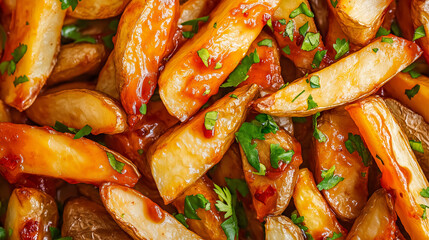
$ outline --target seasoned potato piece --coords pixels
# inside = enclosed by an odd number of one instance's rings
[[[51,234],[48,227],[56,227],[58,220],[58,209],[54,199],[47,194],[32,188],[16,188],[13,192],[9,200],[5,223],[5,227],[9,232],[10,235],[8,239],[30,239],[38,240],[51,239]]]
[[[61,2],[56,0],[43,0],[39,1],[29,0],[17,0],[15,13],[12,18],[10,33],[7,40],[2,62],[12,60],[17,65],[14,74],[9,75],[5,73],[0,84],[0,94],[5,103],[21,111],[27,109],[33,102],[44,85],[56,62],[56,56],[59,50],[61,29],[65,15],[65,11],[61,10]],[[12,56],[13,51],[21,44],[25,44],[27,48],[26,52],[20,60],[16,63]]]
[[[419,114],[429,123],[429,111],[428,107],[421,103],[429,103],[429,78],[423,75],[413,79],[409,73],[399,73],[394,77],[384,86],[384,90],[392,97]],[[416,93],[412,92],[413,88],[418,90]],[[420,85],[417,88],[416,85]]]
[[[326,142],[320,142],[315,138],[313,138],[315,170],[315,179],[319,184],[323,179],[320,174],[322,170],[327,170],[335,166],[335,174],[345,178],[334,187],[328,190],[323,190],[322,192],[326,200],[338,218],[347,221],[352,221],[358,216],[365,204],[368,197],[368,167],[372,159],[365,145],[359,145],[364,143],[354,139],[361,138],[356,136],[360,134],[358,129],[349,115],[344,109],[335,109],[330,111],[324,112],[318,120],[318,128],[326,137]],[[356,146],[355,152],[351,154],[346,147],[346,141],[350,141],[351,145]],[[359,155],[362,150],[368,152],[363,152],[364,157]]]
[[[414,32],[414,28],[412,20],[411,9],[411,4],[412,0],[398,0],[397,2],[396,15],[396,19],[399,26],[402,34],[404,38],[411,41],[413,38]]]
[[[48,128],[33,127],[28,125],[21,125],[9,123],[0,123],[0,171],[10,183],[15,183],[24,174],[29,174],[40,175],[48,177],[60,178],[75,183],[81,182],[98,185],[105,182],[111,182],[130,186],[134,186],[140,176],[135,167],[129,160],[99,144],[85,138],[73,139],[73,135],[60,133]]]
[[[305,77],[299,79],[273,94],[255,101],[254,105],[257,111],[277,116],[308,116],[320,111],[336,107],[356,100],[372,94],[388,80],[418,58],[421,54],[420,48],[414,43],[392,35],[385,36],[387,37],[380,38],[358,51],[346,57],[324,69]],[[321,87],[312,88],[311,80]],[[372,50],[378,49],[377,54]],[[392,44],[387,42],[392,40]],[[311,79],[310,83],[306,82]]]
[[[167,132],[152,145],[147,155],[152,173],[160,193],[163,198],[165,203],[169,203],[181,194],[185,189],[191,185],[214,165],[219,162],[234,140],[234,134],[245,119],[248,109],[247,105],[254,99],[258,92],[258,88],[256,84],[249,86],[244,86],[236,90],[230,94],[235,94],[238,98],[232,98],[229,94],[224,97],[207,109],[201,112],[187,122]],[[205,115],[209,112],[216,113],[215,127],[208,131],[205,126]]]
[[[126,115],[119,103],[107,96],[96,91],[84,89],[70,89],[48,94],[38,97],[34,103],[26,112],[28,117],[33,121],[43,126],[54,126],[57,121],[69,127],[80,129],[87,125],[93,128],[91,134],[99,134],[103,133],[112,134],[120,133],[125,131],[127,127],[126,122]]]
[[[423,26],[423,31],[425,35],[417,40],[419,44],[422,48],[424,52],[424,56],[427,62],[429,63],[429,2],[425,0],[412,0],[411,3],[411,16],[414,27],[415,30],[419,27]]]
[[[180,16],[178,22],[180,24],[185,22],[191,20],[205,16],[209,15],[211,11],[221,0],[189,0],[180,6]],[[185,31],[191,31],[193,27],[189,26],[182,26],[182,30]]]
[[[172,205],[165,205],[161,196],[160,195],[155,183],[152,177],[150,178],[149,178],[144,175],[143,175],[134,187],[134,189],[150,199],[164,210],[170,213],[170,214],[177,213],[177,212],[176,208]]]
[[[198,111],[209,98],[217,93],[219,87],[239,63],[239,62],[245,55],[251,44],[260,33],[267,20],[267,14],[271,14],[278,4],[280,0],[232,0],[228,1],[222,1],[218,6],[211,14],[211,18],[195,35],[192,40],[186,42],[168,62],[161,74],[159,80],[159,91],[161,98],[169,112],[183,122],[188,119]],[[205,52],[207,55],[200,58],[199,53]],[[216,22],[216,28],[212,27]],[[217,64],[219,69],[215,69]]]
[[[62,84],[59,85],[51,88],[49,88],[44,91],[43,91],[42,95],[44,95],[61,91],[65,90],[76,89],[83,89],[94,90],[96,86],[94,82],[80,81],[76,81],[78,82],[70,82]]]
[[[88,184],[78,183],[80,184],[75,184],[75,185],[77,189],[80,194],[93,202],[97,203],[102,204],[101,198],[99,194],[99,190],[97,186],[92,185]]]
[[[149,199],[133,189],[117,185],[103,185],[100,191],[103,203],[108,211],[117,223],[129,234],[136,240],[145,239],[175,239],[179,240],[198,239],[202,239],[196,234],[190,231],[172,216],[163,210]]]
[[[371,152],[376,162],[378,167],[382,173],[381,184],[386,190],[393,192],[395,200],[395,209],[400,219],[406,230],[412,239],[429,239],[429,220],[423,215],[426,211],[422,204],[429,206],[429,198],[425,198],[420,195],[421,191],[429,186],[428,182],[420,167],[410,146],[408,139],[391,113],[382,99],[378,97],[371,97],[350,105],[346,108],[357,125]]]
[[[79,0],[77,7],[74,10],[70,7],[68,8],[67,13],[68,16],[80,19],[86,19],[90,20],[110,18],[120,15],[131,0],[101,0],[103,1],[97,0]]]
[[[250,191],[257,216],[261,222],[267,215],[280,215],[287,207],[292,196],[293,190],[295,186],[298,174],[299,167],[302,162],[300,144],[292,137],[282,130],[278,130],[275,134],[271,133],[265,134],[265,140],[254,139],[251,144],[257,144],[256,148],[258,151],[260,163],[266,167],[266,174],[261,176],[255,173],[256,170],[250,165],[241,145],[240,146],[244,175]],[[272,144],[278,144],[284,151],[293,150],[294,152],[290,163],[279,161],[277,169],[271,166],[271,153],[270,149]]]
[[[97,84],[95,89],[106,94],[115,99],[120,100],[118,83],[116,80],[116,74],[114,62],[114,53],[112,52],[109,56],[104,66],[101,70],[98,77]]]
[[[302,234],[301,229],[293,223],[290,219],[285,216],[275,216],[273,217],[267,217],[266,223],[265,226],[265,232],[266,240],[304,240],[304,238]]]
[[[298,176],[298,180],[293,193],[294,203],[299,215],[304,217],[303,223],[308,229],[308,233],[316,240],[324,239],[327,237],[332,237],[334,233],[341,233],[343,237],[337,239],[345,239],[347,230],[340,225],[332,211],[316,187],[312,174],[308,169],[304,168],[299,171]]]
[[[131,239],[116,223],[103,206],[87,199],[82,197],[68,201],[66,205],[65,204],[63,215],[62,236],[68,236],[73,238],[73,240],[98,239],[114,240],[118,239],[129,240]]]
[[[220,186],[227,186],[225,178],[238,179],[244,179],[244,175],[242,169],[241,157],[239,148],[237,144],[233,143],[223,156],[222,160],[215,166],[212,178],[213,182]]]
[[[128,120],[131,126],[139,119],[143,118],[144,113],[141,109],[146,105],[154,92],[157,85],[158,72],[164,57],[166,57],[171,50],[173,44],[172,40],[176,27],[179,10],[179,0],[137,0],[131,2],[125,10],[119,23],[116,39],[114,54],[114,62],[116,74],[116,79],[119,83],[120,93],[122,105],[129,116]]]
[[[74,43],[61,46],[56,65],[53,69],[52,72],[47,81],[47,85],[50,86],[60,83],[69,81],[75,78],[85,74],[94,74],[98,72],[102,65],[102,64],[106,57],[106,49],[102,43],[95,44],[89,43]]]
[[[392,196],[383,189],[378,189],[371,197],[368,201],[363,210],[355,221],[352,228],[347,236],[347,240],[370,239],[403,239],[399,237],[401,234],[396,224],[396,214],[394,210],[394,202]]]
[[[9,110],[7,106],[8,105],[5,105],[0,99],[0,122],[11,122],[11,118]]]

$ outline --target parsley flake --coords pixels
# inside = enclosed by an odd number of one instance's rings
[[[265,39],[257,43],[258,46],[263,46],[272,47],[272,40],[270,39]]]
[[[409,143],[412,149],[412,150],[416,151],[420,153],[424,153],[424,149],[423,148],[422,143],[421,141],[409,140]]]
[[[422,25],[417,28],[416,29],[414,33],[413,40],[414,41],[421,38],[426,36],[425,32],[424,25]]]
[[[283,18],[284,19],[279,19],[278,21],[281,25],[285,25],[286,24],[286,20]]]
[[[290,163],[295,152],[292,150],[285,151],[280,145],[281,144],[270,144],[270,158],[271,166],[276,169],[279,168],[279,161],[282,161],[286,163]]]
[[[307,79],[306,82],[309,83],[310,83],[310,87],[313,88],[320,88],[320,78],[316,75],[314,75],[309,78],[311,79]]]
[[[373,48],[372,51],[376,53],[377,53],[379,49],[377,48]]]
[[[90,36],[83,36],[80,32],[80,27],[79,27],[76,25],[64,25],[61,31],[62,38],[63,36],[64,38],[74,40],[74,43],[83,42],[96,43],[96,39]]]
[[[308,106],[307,110],[310,110],[318,107],[318,105],[313,99],[312,95],[310,94],[307,99],[307,102]]]
[[[418,93],[420,89],[420,85],[418,84],[416,84],[413,88],[409,89],[407,89],[405,90],[405,94],[406,94],[409,100],[410,100]]]
[[[322,190],[327,190],[331,189],[337,185],[340,182],[344,180],[344,178],[337,175],[334,175],[335,167],[335,165],[328,170],[322,170],[322,171],[321,175],[323,179],[317,186],[320,192]]]
[[[144,150],[142,149],[138,149],[137,152],[139,155],[143,155],[144,154]]]
[[[308,17],[314,17],[314,15],[308,7],[303,1],[299,6],[299,7],[293,10],[289,16],[290,18],[294,18],[299,15],[302,14],[306,15]]]
[[[198,195],[189,195],[185,197],[184,216],[185,214],[186,218],[191,219],[201,220],[198,216],[196,212],[197,209],[201,208],[207,210],[205,211],[210,210],[210,202],[206,199],[204,195],[200,194],[196,194]]]
[[[429,187],[428,187],[425,189],[423,188],[420,193],[421,196],[425,198],[429,198]]]
[[[338,0],[332,1],[334,0],[330,0],[331,4],[335,9],[337,5],[338,4]]]
[[[10,75],[14,74],[16,69],[16,65],[22,58],[25,54],[27,50],[27,46],[28,45],[19,43],[19,45],[11,54],[13,58],[9,61],[3,61],[0,65],[0,70],[1,74],[4,74],[6,71],[7,70],[8,75]]]
[[[296,96],[295,97],[291,102],[293,103],[299,96],[300,96],[306,91],[304,90],[303,90]]]
[[[343,236],[342,233],[338,233],[334,232],[332,236],[333,237],[329,237],[325,240],[333,240],[341,238]]]
[[[210,111],[205,114],[204,123],[205,129],[209,130],[213,130],[213,129],[215,126],[216,122],[218,118],[218,112],[214,111]]]
[[[256,48],[255,51],[247,56],[245,56],[241,62],[234,70],[229,76],[225,83],[222,84],[221,87],[236,87],[241,83],[246,80],[246,77],[248,72],[253,64],[261,62],[260,61]]]
[[[74,11],[78,4],[78,1],[80,2],[81,0],[60,0],[61,4],[61,9],[64,10],[68,8],[68,7],[72,7],[73,12]]]
[[[117,161],[115,157],[112,153],[108,152],[106,152],[109,162],[112,168],[118,172],[118,173],[122,174],[122,171],[125,165],[124,163]]]
[[[221,212],[225,212],[224,218],[226,219],[221,225],[222,228],[224,232],[227,237],[227,240],[234,240],[237,236],[238,238],[238,222],[237,218],[233,204],[233,201],[232,196],[228,188],[224,187],[224,188],[219,187],[218,185],[214,184],[215,188],[214,189],[215,193],[219,196],[219,200],[216,201],[215,205],[217,209]]]
[[[378,30],[376,34],[375,38],[377,38],[381,36],[386,36],[390,34],[390,30],[388,30],[381,26]]]
[[[318,112],[312,117],[313,127],[313,136],[320,142],[326,142],[327,140],[327,138],[325,134],[319,129],[318,130],[317,123],[317,119],[320,115],[320,112]]]
[[[360,135],[355,135],[351,133],[348,133],[348,139],[345,143],[346,148],[350,154],[355,153],[353,152],[357,151],[363,162],[366,167],[368,166],[371,161],[371,155],[369,151],[365,146],[363,141]]]
[[[198,49],[197,53],[200,58],[206,67],[208,67],[208,62],[210,55],[207,49],[203,48],[199,50]]]
[[[140,108],[139,107],[139,111],[142,115],[146,115],[147,111],[147,105],[146,104],[142,104]]]
[[[246,181],[242,179],[237,179],[225,178],[225,182],[226,182],[228,187],[232,193],[237,192],[239,192],[241,196],[246,197],[249,193],[250,192],[248,187]]]
[[[415,66],[416,68],[416,63],[412,63],[403,70],[402,71],[402,72],[407,73],[409,73],[412,78],[416,78],[420,76],[421,76],[421,74],[415,71],[414,70]]]
[[[216,70],[222,68],[223,65],[221,64],[223,63],[217,62],[214,69]]]
[[[286,28],[284,34],[289,37],[292,42],[294,37],[294,35],[293,37],[295,27],[294,24],[295,23],[291,20],[287,23]]]
[[[273,32],[274,30],[272,23],[272,19],[270,19],[272,18],[268,19],[266,24]]]
[[[311,65],[313,69],[320,67],[320,65],[323,59],[327,52],[327,50],[322,50],[324,51],[317,51],[314,56],[313,61]]]
[[[187,228],[189,228],[189,226],[186,222],[186,219],[184,215],[179,213],[177,214],[174,215],[174,216],[176,219],[177,220]]]
[[[304,40],[302,44],[301,49],[305,51],[311,51],[315,49],[319,46],[320,37],[320,33],[314,33],[308,32],[305,36]]]
[[[88,135],[91,133],[92,129],[93,128],[88,125],[86,125],[75,134],[74,139],[78,139]]]
[[[266,168],[264,164],[260,163],[259,162],[260,168],[261,169],[257,172],[252,172],[253,174],[261,176],[265,176],[266,172]]]
[[[236,99],[238,99],[238,96],[234,94],[230,94],[232,95],[229,95],[229,97]]]
[[[287,45],[283,48],[282,49],[282,50],[285,54],[290,55],[291,53],[290,47]]]
[[[23,76],[15,77],[15,79],[13,83],[15,87],[20,84],[26,82],[30,81],[29,80],[27,76],[25,75],[21,75]]]
[[[293,212],[291,216],[291,218],[292,222],[300,228],[306,235],[308,240],[313,240],[313,238],[311,234],[307,232],[308,230],[308,229],[304,224],[303,226],[304,216],[297,217],[299,216],[295,213],[297,212]]]
[[[299,28],[299,33],[303,36],[305,36],[309,28],[308,20],[304,25]]]
[[[381,42],[385,42],[391,44],[393,43],[393,39],[392,38],[382,37],[382,38]]]
[[[206,22],[209,20],[209,16],[206,16],[202,17],[184,22],[179,25],[186,26],[184,25],[192,26],[192,30],[190,31],[182,32],[182,35],[186,38],[192,38],[197,32],[198,34],[199,26],[199,22]],[[217,25],[217,23],[214,24]],[[213,27],[216,28],[216,26]]]
[[[429,208],[429,206],[422,204],[420,204],[420,206],[423,210],[423,213],[421,217],[423,219],[427,219],[427,214],[426,209]]]
[[[336,60],[337,60],[347,53],[349,50],[349,41],[348,41],[345,39],[336,39],[336,43],[333,44],[333,47],[336,52],[335,59]]]

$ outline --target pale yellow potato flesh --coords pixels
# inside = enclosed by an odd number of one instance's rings
[[[11,234],[8,239],[30,239],[39,240],[50,239],[51,234],[48,227],[57,227],[58,219],[58,209],[55,200],[48,194],[32,188],[16,188],[9,199],[4,228],[5,226],[6,235]]]
[[[198,179],[202,176],[212,167],[219,162],[234,140],[234,134],[239,128],[246,117],[249,102],[255,98],[258,93],[258,89],[257,85],[251,85],[242,87],[227,95],[213,104],[212,106],[201,112],[190,120],[169,131],[162,136],[152,145],[147,154],[149,164],[155,181],[162,197],[165,203],[169,203],[179,196],[186,188],[190,186]],[[207,138],[204,133],[205,129],[204,125],[205,117],[205,113],[214,111],[218,112],[218,118],[215,124],[213,136]],[[231,94],[235,94],[237,99],[229,97]]]
[[[121,14],[127,5],[131,1],[129,0],[80,0],[77,5],[77,6],[73,11],[71,7],[68,8],[67,13],[68,16],[80,19],[94,20],[98,19],[102,19],[114,17]]]
[[[113,134],[120,133],[125,131],[127,127],[126,121],[127,117],[120,104],[115,100],[103,94],[96,91],[83,89],[70,89],[39,96],[34,103],[26,112],[28,117],[33,121],[43,126],[54,126],[57,121],[69,127],[80,129],[87,125],[93,128],[91,134],[102,134],[100,133]]]
[[[133,189],[117,185],[103,185],[100,192],[103,203],[107,210],[118,224],[131,236],[136,240],[146,240],[166,239],[177,240],[202,239],[196,234],[189,230],[171,215],[163,210],[148,198]]]
[[[60,47],[60,36],[66,11],[61,10],[61,2],[56,0],[42,0],[38,1],[30,0],[17,0],[16,7],[16,11],[13,15],[10,32],[6,44],[6,46],[2,61],[8,61],[12,59],[11,53],[21,44],[27,44],[27,50],[25,54],[16,65],[16,69],[15,73],[9,76],[5,72],[0,83],[0,93],[1,97],[5,103],[21,111],[27,109],[34,101],[44,85],[54,66],[56,61],[56,56]],[[29,81],[14,86],[15,78],[26,75]]]
[[[104,66],[101,70],[98,77],[97,84],[95,88],[96,90],[104,93],[115,99],[120,100],[119,89],[118,82],[117,84],[116,78],[116,74],[113,56],[114,55],[113,51],[109,56]]]
[[[370,95],[376,91],[386,82],[395,75],[418,58],[422,53],[419,47],[414,43],[389,34],[386,38],[391,38],[393,43],[382,42],[380,38],[358,51],[319,71],[302,78],[296,80],[284,88],[271,95],[256,100],[253,105],[256,110],[260,112],[276,116],[292,116],[299,117],[312,115],[320,111],[330,109],[359,99]],[[313,76],[319,77],[320,88],[313,88],[305,81]],[[310,95],[318,106],[309,110],[307,100]],[[378,48],[377,54],[371,49]]]
[[[280,215],[281,216],[273,216],[267,217],[265,225],[265,239],[268,240],[304,240],[304,238],[302,234],[301,229],[291,221],[288,217]]]

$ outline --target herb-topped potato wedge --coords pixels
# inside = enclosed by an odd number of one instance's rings
[[[102,19],[114,17],[121,14],[130,1],[131,0],[105,0],[101,1],[95,0],[80,0],[78,1],[63,1],[66,2],[71,2],[71,3],[75,2],[76,5],[71,4],[71,6],[67,8],[67,15],[74,18],[81,19]],[[64,3],[62,8],[67,7]]]
[[[298,226],[294,224],[294,222],[285,216],[277,216],[273,217],[267,217],[267,221],[265,225],[265,235],[267,240],[304,240],[301,230]]]
[[[411,18],[415,29],[412,40],[414,41],[416,40],[422,48],[424,52],[424,57],[429,64],[429,3],[424,0],[411,0]]]

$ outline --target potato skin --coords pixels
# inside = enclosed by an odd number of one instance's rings
[[[291,221],[288,217],[281,215],[279,216],[275,216],[267,217],[266,223],[265,226],[265,232],[266,240],[304,240],[301,229]]]
[[[121,14],[127,5],[131,0],[105,0],[101,1],[95,0],[84,0],[79,2],[77,6],[73,11],[70,6],[67,10],[67,15],[74,18],[92,20],[109,18],[117,16]]]
[[[96,90],[104,93],[115,99],[120,100],[119,89],[119,84],[116,80],[116,74],[114,62],[114,53],[112,52],[109,56],[105,64],[99,73],[98,79],[97,81]]]
[[[423,0],[411,0],[411,16],[413,24],[415,29],[423,25],[424,26],[425,36],[417,40],[417,41],[422,48],[424,52],[424,56],[427,62],[429,63],[429,4],[427,1]]]

